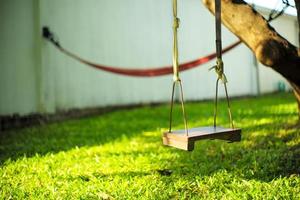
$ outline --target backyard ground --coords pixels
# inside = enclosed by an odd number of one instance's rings
[[[162,132],[168,128],[169,106],[165,105],[154,107],[147,107],[113,112],[99,116],[0,133],[0,199],[203,199],[300,199],[300,129],[294,126],[297,120],[297,108],[293,95],[288,93],[282,93],[253,98],[248,98],[233,100],[232,105],[233,114],[236,126],[242,128],[242,142],[229,144],[222,141],[197,141],[194,152],[187,152],[168,147],[162,146],[161,137]],[[188,103],[186,107],[190,127],[195,126],[205,126],[213,124],[213,102]],[[221,106],[219,122],[224,125],[229,124],[224,100]],[[175,107],[174,128],[183,128],[179,107]]]

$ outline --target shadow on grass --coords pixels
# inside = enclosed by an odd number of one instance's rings
[[[161,164],[161,168],[148,170],[142,168],[135,171],[120,171],[109,173],[101,173],[100,171],[92,174],[85,174],[84,171],[81,175],[75,176],[65,177],[65,179],[71,180],[79,180],[87,182],[94,178],[104,180],[109,180],[118,177],[124,180],[135,178],[139,179],[148,176],[156,176],[163,182],[169,183],[171,181],[178,178],[193,181],[197,175],[203,178],[210,177],[222,172],[226,172],[229,178],[235,177],[246,180],[257,180],[265,182],[269,182],[275,179],[285,177],[296,176],[300,176],[300,144],[288,145],[289,142],[293,141],[300,136],[298,130],[294,129],[282,137],[276,133],[271,133],[266,136],[255,136],[247,137],[240,143],[229,144],[219,141],[205,141],[196,143],[196,150],[192,152],[188,152],[166,147],[162,150],[149,147],[139,151],[119,152],[106,152],[105,156],[114,158],[123,157],[133,158],[142,157],[146,157],[150,159],[154,152],[163,153],[168,152],[177,156],[170,158],[164,158],[160,160]],[[144,142],[153,142],[159,139],[155,136],[143,137]],[[219,181],[229,181],[227,179]],[[249,131],[245,130],[246,134]],[[251,141],[251,144],[246,144]]]
[[[189,179],[193,180],[197,176],[206,177],[214,175],[224,171],[229,174],[233,174],[241,179],[250,180],[257,180],[265,182],[269,182],[275,179],[280,178],[300,175],[300,143],[290,144],[300,138],[300,133],[298,129],[290,128],[290,124],[283,124],[277,123],[275,126],[270,123],[262,127],[270,131],[267,135],[253,134],[252,130],[262,129],[261,125],[251,127],[251,129],[245,129],[242,143],[235,143],[229,144],[222,141],[200,141],[196,143],[196,149],[192,152],[187,152],[168,147],[165,147],[166,151],[177,155],[173,158],[165,158],[161,160],[162,164],[160,169],[148,172],[142,171],[114,173],[105,175],[105,177],[116,176],[123,178],[130,178],[147,176],[155,173],[159,176],[164,178],[164,180],[171,176],[175,175],[179,178]],[[142,151],[132,151],[124,153],[111,152],[107,155],[113,157],[118,156],[135,157],[138,155],[145,157],[150,157],[156,149],[151,148],[147,148]],[[144,137],[145,142],[153,142],[159,138],[153,136],[148,138]],[[281,127],[278,131],[274,131],[277,127]],[[274,128],[273,130],[269,128]]]
[[[299,137],[299,129],[294,129],[286,130],[288,125],[278,122],[292,115],[285,113],[268,112],[258,109],[256,103],[252,105],[248,103],[239,107],[242,111],[247,108],[249,110],[256,110],[256,112],[243,112],[239,113],[234,117],[238,121],[247,121],[246,127],[243,131],[243,140],[241,143],[229,144],[217,141],[206,141],[197,143],[196,148],[194,152],[185,152],[169,148],[162,151],[176,154],[178,156],[171,158],[161,158],[162,163],[161,168],[154,172],[134,171],[109,174],[94,174],[95,178],[100,177],[118,176],[131,177],[146,176],[152,173],[158,173],[158,175],[167,177],[172,175],[187,176],[192,179],[196,176],[209,176],[223,170],[234,173],[245,179],[258,179],[264,181],[269,181],[282,176],[289,176],[293,174],[299,174],[300,158],[300,150],[299,144],[288,144],[292,141]],[[168,106],[153,108],[145,108],[133,110],[129,112],[124,111],[112,113],[99,117],[79,120],[75,120],[17,131],[8,132],[0,135],[0,164],[3,165],[7,159],[16,160],[22,156],[30,157],[36,154],[44,155],[48,153],[55,153],[61,151],[66,151],[76,147],[101,145],[107,143],[117,140],[123,137],[130,138],[137,136],[143,132],[147,131],[151,131],[155,128],[159,129],[168,125],[169,110]],[[197,125],[198,117],[202,115],[209,117],[207,105],[212,105],[204,103],[202,104],[189,104],[186,108],[191,110],[189,121]],[[138,153],[148,158],[153,152],[160,153],[162,150],[154,149],[149,147],[140,152],[131,151],[126,153],[110,152],[111,156],[130,156],[135,157]],[[156,143],[161,138],[156,136],[141,136],[144,143]],[[226,110],[220,113],[221,118],[220,123],[226,122],[227,115]],[[273,104],[267,101],[263,103],[265,107],[279,105],[278,101]],[[211,124],[212,120],[207,118],[200,122],[204,125]],[[90,177],[83,176],[71,177],[76,179],[78,178],[84,181],[88,181]],[[255,120],[262,120],[267,119],[265,124],[259,124],[251,123]],[[180,113],[174,120],[174,124],[179,124],[181,121]],[[266,135],[254,134],[257,130],[266,133]],[[284,135],[279,134],[280,129],[284,131]],[[164,172],[171,172],[166,176]],[[275,116],[279,121],[273,120]]]
[[[44,155],[48,153],[53,153],[70,150],[76,147],[91,146],[100,145],[120,139],[123,137],[130,138],[135,136],[144,131],[148,131],[153,130],[153,127],[165,127],[168,118],[167,107],[161,107],[159,110],[159,118],[156,116],[158,108],[146,108],[133,110],[129,112],[123,111],[111,113],[97,117],[78,120],[74,120],[47,125],[29,128],[21,130],[5,132],[0,134],[0,166],[8,159],[13,161],[23,156],[30,157],[34,156],[36,154]]]
[[[206,176],[210,176],[220,171],[224,171],[238,175],[241,179],[258,180],[268,182],[281,177],[289,177],[294,175],[299,176],[300,174],[300,143],[291,143],[300,139],[300,131],[296,129],[292,129],[284,128],[280,130],[286,133],[282,137],[277,131],[271,132],[266,135],[256,135],[252,136],[251,130],[257,130],[262,127],[259,125],[256,127],[251,125],[251,129],[244,129],[242,142],[229,144],[219,141],[197,142],[195,151],[189,154],[181,153],[178,159],[173,161],[168,169],[175,171],[177,168],[186,169],[182,174],[191,173],[195,176],[199,175]],[[289,127],[285,124],[276,124],[276,127]],[[268,124],[267,127],[272,126],[272,124]],[[196,169],[203,168],[200,170]]]

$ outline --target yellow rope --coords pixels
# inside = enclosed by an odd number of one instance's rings
[[[177,0],[173,0],[173,80],[176,81],[180,81],[179,74],[178,50],[178,41],[177,34],[179,26],[180,21],[178,17],[177,16]]]

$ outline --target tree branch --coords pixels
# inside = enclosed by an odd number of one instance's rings
[[[277,33],[273,27],[271,27],[264,17],[257,12],[249,5],[245,2],[241,0],[222,0],[222,21],[225,26],[245,43],[254,53],[257,59],[264,65],[271,67],[289,80],[300,86],[300,59],[298,55],[298,48],[289,42]],[[214,14],[214,0],[203,0],[206,7]]]
[[[300,110],[300,58],[298,55],[298,48],[289,42],[275,31],[275,30],[262,15],[255,11],[252,7],[242,0],[222,0],[222,22],[227,28],[244,42],[254,53],[257,59],[263,64],[270,67],[285,77],[291,84],[294,90],[299,106],[299,112]],[[214,14],[214,8],[215,0],[203,0],[204,5]],[[295,1],[298,12],[299,14],[299,2]]]
[[[299,0],[295,0],[296,10],[297,10],[298,24],[298,32],[299,30],[298,37],[298,43],[299,41],[298,45],[300,45],[300,1]]]

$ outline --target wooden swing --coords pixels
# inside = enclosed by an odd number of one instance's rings
[[[187,123],[186,115],[184,107],[184,103],[183,92],[182,84],[179,76],[178,53],[178,46],[177,31],[179,27],[179,19],[177,16],[177,0],[173,0],[173,16],[174,20],[173,27],[173,83],[171,101],[170,116],[169,127],[169,131],[163,133],[163,144],[169,146],[189,151],[191,151],[194,149],[194,145],[196,141],[206,139],[216,139],[225,140],[229,142],[236,142],[241,140],[241,129],[234,127],[230,106],[230,104],[227,89],[227,81],[226,77],[224,73],[224,68],[222,58],[221,28],[221,0],[215,0],[215,7],[216,45],[217,61],[215,66],[210,69],[215,69],[218,76],[216,83],[215,105],[214,112],[214,122],[213,126],[193,128],[189,129]],[[229,117],[231,128],[225,128],[217,126],[216,121],[217,117],[218,95],[218,90],[219,80],[223,81],[226,97]],[[184,130],[176,130],[172,131],[172,115],[174,100],[174,91],[177,84],[180,86],[180,95],[181,105],[183,116],[185,128]]]

